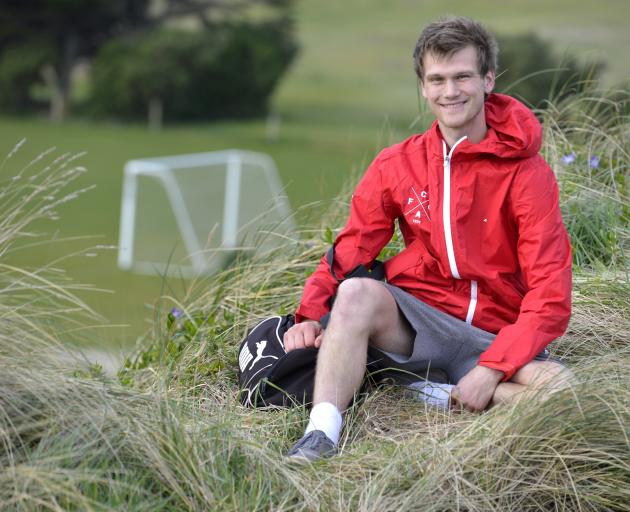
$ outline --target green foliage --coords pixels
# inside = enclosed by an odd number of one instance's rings
[[[94,48],[98,41],[106,38],[108,34],[118,31],[145,18],[149,0],[91,0],[88,7],[83,0],[31,0],[30,2],[12,1],[3,2],[0,8],[0,41],[28,41],[34,36],[41,37],[42,33],[50,34],[52,39],[61,38],[66,34],[81,38],[83,42],[84,52]],[[55,45],[59,42],[50,41]]]
[[[23,139],[0,165],[0,353],[15,345],[25,352],[34,351],[44,343],[50,352],[56,350],[60,338],[67,343],[80,341],[87,332],[76,326],[102,321],[101,317],[88,307],[86,303],[74,294],[91,289],[71,282],[65,274],[53,265],[46,265],[33,269],[9,263],[7,257],[21,254],[36,244],[44,244],[45,237],[34,227],[52,223],[58,220],[58,210],[63,204],[76,198],[88,189],[70,190],[70,185],[85,173],[85,168],[77,164],[76,160],[81,156],[67,154],[55,155],[53,149],[44,152],[10,176],[6,176],[6,168],[13,166],[15,156],[25,144]]]
[[[573,189],[573,194],[564,202],[563,209],[567,229],[571,235],[574,263],[579,266],[592,268],[618,266],[622,268],[626,266],[626,256],[620,240],[623,236],[620,230],[620,225],[627,225],[630,220],[626,206],[625,213],[623,206],[609,197],[603,197],[596,192],[586,189],[576,189],[572,184],[566,183],[566,190]]]
[[[69,94],[71,86],[71,71],[80,58],[90,58],[105,40],[123,31],[147,22],[148,0],[94,0],[87,3],[80,0],[36,0],[31,2],[3,2],[0,6],[0,93],[0,109],[7,112],[27,112],[40,105],[34,89],[38,86],[43,87],[42,69],[45,64],[48,68],[49,80],[54,82],[54,86],[65,95]]]
[[[221,334],[234,322],[234,314],[228,310],[219,311],[216,307],[210,314],[198,311],[190,315],[184,311],[174,308],[166,316],[166,331],[146,350],[142,351],[131,358],[126,359],[119,373],[120,382],[131,385],[138,370],[143,370],[162,365],[166,365],[173,368],[179,363],[187,347],[200,344],[205,340],[205,350],[211,353],[219,353],[226,343]],[[215,375],[225,368],[225,361],[213,360],[203,366],[203,375]],[[218,313],[221,317],[217,318]]]
[[[630,90],[619,89],[602,91],[589,87],[579,94],[567,97],[538,112],[545,130],[544,154],[547,159],[555,168],[560,188],[563,218],[571,238],[574,264],[582,268],[603,269],[628,273],[628,257],[630,249],[630,204],[629,198],[630,170],[628,149],[628,105],[630,98]]]
[[[174,380],[191,389],[200,389],[210,383],[216,383],[222,387],[235,385],[237,376],[235,362],[237,345],[244,335],[248,325],[273,312],[283,314],[293,311],[305,280],[312,271],[327,246],[322,240],[288,244],[284,247],[253,258],[236,258],[230,267],[220,273],[194,283],[187,296],[182,299],[163,297],[164,302],[177,305],[155,326],[156,332],[152,340],[147,346],[126,360],[118,376],[124,384],[141,387],[154,385],[154,368],[167,367]]]
[[[145,118],[150,102],[158,99],[163,105],[165,119],[172,120],[254,116],[266,113],[269,98],[274,88],[294,57],[297,50],[290,32],[290,25],[285,20],[255,24],[246,23],[228,24],[201,31],[166,30],[150,32],[139,37],[113,41],[107,44],[94,62],[92,79],[93,85],[92,100],[96,115],[129,118]]]
[[[175,389],[141,393],[109,383],[68,377],[64,369],[41,365],[37,372],[24,372],[19,357],[2,357],[3,371],[0,375],[2,443],[0,458],[4,471],[0,477],[0,498],[5,508],[21,510],[259,510],[414,510],[441,511],[459,509],[509,511],[564,510],[627,510],[630,469],[628,438],[630,421],[627,352],[618,352],[615,359],[601,355],[589,361],[590,369],[580,371],[581,382],[569,391],[555,394],[545,402],[537,400],[496,409],[485,415],[439,411],[403,398],[397,390],[381,390],[359,401],[346,415],[348,428],[341,439],[342,456],[310,466],[291,467],[281,455],[301,432],[305,410],[250,411],[239,406],[230,394],[213,386],[202,400]]]
[[[55,58],[55,52],[46,39],[41,38],[40,41],[31,41],[22,45],[5,47],[0,53],[0,109],[6,112],[26,112],[41,108],[42,104],[33,96],[33,87],[39,84],[43,84],[40,72],[41,67]]]
[[[242,112],[236,112],[233,105],[226,115],[249,115],[263,111],[265,102],[260,103],[260,96],[266,99],[281,73],[276,67],[286,67],[295,50],[292,42],[277,44],[273,34],[288,33],[290,25],[287,15],[293,0],[253,0],[246,2],[229,2],[173,0],[157,4],[148,0],[94,0],[86,3],[80,0],[37,0],[33,2],[5,2],[0,5],[0,63],[4,59],[9,71],[0,74],[0,88],[8,91],[21,87],[19,97],[14,93],[0,103],[0,108],[15,112],[24,112],[38,102],[33,93],[33,87],[41,82],[42,63],[48,67],[48,96],[68,100],[72,91],[72,72],[79,60],[93,58],[106,43],[117,37],[141,37],[147,45],[138,53],[134,53],[135,61],[120,64],[141,68],[127,71],[133,74],[131,89],[137,89],[118,101],[100,99],[101,106],[117,108],[116,114],[134,115],[136,97],[146,101],[156,96],[166,101],[165,95],[184,93],[198,94],[200,99],[186,98],[176,102],[172,111],[187,118],[194,118],[200,103],[204,103],[204,92],[209,80],[214,84],[215,95],[233,96],[240,93],[246,101]],[[142,38],[138,33],[149,33],[169,19],[182,16],[198,19],[207,29],[205,36],[193,42],[183,33],[165,35],[155,34]],[[239,63],[229,63],[219,70],[208,68],[217,61],[211,49],[215,45],[221,46],[225,59],[244,59],[242,72],[256,74],[240,78],[234,91],[235,69]],[[263,21],[254,25],[235,25],[234,20],[247,20],[253,7],[267,7],[267,17],[257,13]],[[109,50],[100,60],[114,66],[108,58],[125,58],[130,50],[136,50],[133,46]],[[182,87],[177,78],[167,77],[171,72],[180,73],[186,71],[187,87]],[[222,44],[226,32],[231,32],[229,45]],[[288,62],[282,64],[288,51]],[[224,70],[228,79],[222,82]],[[10,101],[14,96],[22,101]],[[209,32],[218,37],[208,37]],[[246,83],[254,84],[250,89]]]
[[[570,95],[577,94],[585,90],[589,83],[598,80],[604,67],[602,62],[581,63],[576,57],[568,52],[561,57],[557,56],[552,44],[533,33],[518,35],[502,35],[497,38],[499,45],[499,66],[496,90],[515,96],[534,108],[541,108],[545,106],[545,101],[558,101]]]
[[[278,297],[262,295],[280,281],[280,275],[271,275],[266,288],[262,277],[235,271],[224,280],[219,302],[211,307],[235,313],[212,321],[229,332],[224,347],[205,345],[209,318],[170,312],[163,325],[171,336],[187,340],[169,365],[166,356],[151,367],[143,390],[122,386],[103,377],[97,366],[81,373],[51,355],[49,346],[29,337],[27,344],[2,342],[0,382],[0,465],[0,500],[7,509],[30,510],[64,509],[189,510],[416,510],[418,503],[429,504],[422,509],[438,512],[460,508],[475,510],[628,510],[630,401],[630,357],[627,346],[630,324],[626,303],[630,288],[602,278],[577,279],[576,310],[570,331],[555,350],[570,359],[578,377],[572,388],[544,400],[535,398],[480,415],[437,410],[404,398],[399,390],[385,388],[360,398],[346,414],[347,427],[341,439],[342,456],[308,467],[290,467],[281,456],[301,432],[306,415],[303,409],[256,411],[241,407],[235,399],[236,385],[233,371],[209,372],[209,363],[223,359],[235,367],[236,339],[249,314],[238,314],[243,306],[256,313],[256,294],[267,305]],[[293,254],[283,263],[282,272],[288,278],[300,265]],[[302,247],[310,260],[322,247]],[[191,310],[208,301],[210,294],[189,305]],[[272,273],[274,264],[269,262],[256,268]],[[294,285],[285,283],[285,294]]]

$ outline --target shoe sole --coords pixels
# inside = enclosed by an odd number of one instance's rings
[[[322,459],[320,458],[310,459],[303,455],[287,455],[289,456],[285,456],[285,461],[291,464],[303,466],[304,465],[310,464],[317,460]]]
[[[337,454],[336,453],[320,454],[315,452],[305,453],[301,451],[297,453],[292,455],[286,455],[285,458],[287,462],[294,463],[299,465],[303,465],[313,463],[318,461],[327,459]]]

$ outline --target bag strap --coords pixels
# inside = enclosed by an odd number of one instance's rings
[[[334,271],[334,254],[335,244],[333,244],[327,252],[326,257],[330,273],[337,282],[340,283],[346,279],[355,278],[370,278],[378,280],[385,280],[385,268],[383,263],[379,260],[375,260],[369,269],[363,265],[358,265],[343,278],[339,278]]]

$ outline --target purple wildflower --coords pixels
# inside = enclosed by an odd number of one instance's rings
[[[180,318],[182,315],[183,314],[182,311],[175,307],[173,307],[170,312],[172,316],[176,319]]]
[[[600,158],[599,157],[594,155],[590,158],[589,163],[590,168],[595,169],[597,169],[598,168],[600,163]]]
[[[572,153],[562,156],[562,160],[564,164],[568,165],[572,163],[576,160],[576,155],[573,151]]]

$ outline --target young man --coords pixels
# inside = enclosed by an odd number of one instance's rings
[[[285,349],[319,346],[313,407],[304,437],[290,451],[288,456],[310,460],[336,453],[343,413],[362,384],[368,353],[380,359],[381,366],[399,368],[421,375],[431,369],[441,369],[453,384],[449,400],[477,412],[541,384],[561,386],[570,372],[549,358],[545,346],[564,333],[570,316],[571,260],[569,240],[560,215],[557,185],[552,171],[540,155],[542,128],[532,112],[515,99],[492,93],[495,82],[497,50],[495,39],[479,24],[466,18],[450,18],[429,24],[421,34],[414,52],[414,62],[423,95],[437,119],[429,130],[382,151],[370,166],[353,194],[349,220],[334,242],[334,269],[336,276],[344,276],[359,265],[369,266],[392,236],[396,219],[407,247],[385,263],[387,284],[368,278],[353,278],[337,283],[325,258],[307,281],[297,313],[298,323],[285,334]],[[335,296],[328,327],[324,330],[318,320],[327,313]]]

